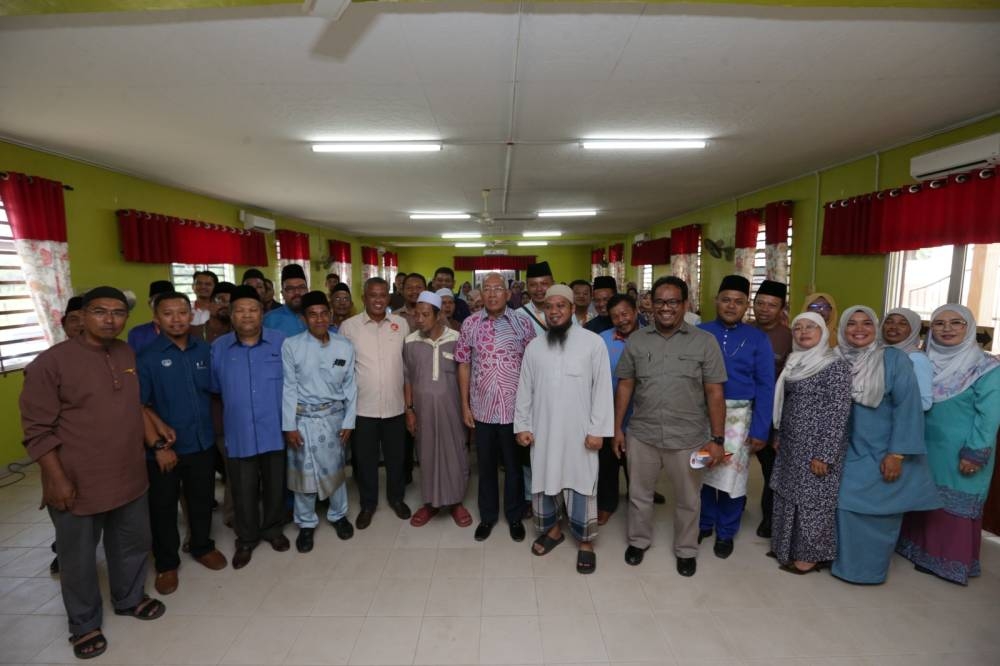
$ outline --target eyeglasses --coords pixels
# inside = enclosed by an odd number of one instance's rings
[[[352,299],[350,297],[344,296],[342,297],[335,297],[331,299],[331,302],[336,303],[350,303]]]
[[[105,318],[110,316],[116,319],[122,319],[127,317],[128,311],[123,309],[109,310],[102,308],[87,309],[88,314],[98,318]]]
[[[651,304],[657,309],[666,307],[667,308],[674,309],[680,306],[684,301],[680,299],[654,299]]]
[[[931,327],[936,330],[943,330],[947,328],[958,329],[964,328],[968,325],[965,320],[957,319],[950,320],[937,320],[931,323]]]
[[[813,303],[808,306],[808,310],[816,312],[832,312],[832,306],[828,304],[820,303]]]
[[[792,329],[792,331],[797,333],[802,332],[817,330],[821,327],[815,324],[796,324]]]
[[[480,290],[485,294],[496,294],[504,292],[506,289],[501,286],[490,286],[484,287]]]

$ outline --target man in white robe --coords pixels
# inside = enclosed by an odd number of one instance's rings
[[[547,290],[545,299],[547,331],[527,346],[522,363],[515,405],[514,429],[518,444],[531,447],[532,471],[531,491],[535,526],[539,536],[532,547],[534,555],[545,555],[564,540],[560,520],[565,513],[571,532],[579,543],[577,572],[591,574],[597,566],[592,543],[597,534],[596,486],[598,475],[598,454],[604,439],[614,433],[614,411],[611,387],[610,363],[606,347],[598,335],[572,324],[574,307],[572,290],[564,285],[554,285]]]

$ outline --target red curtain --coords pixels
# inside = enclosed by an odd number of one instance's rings
[[[394,252],[385,251],[383,255],[383,259],[385,267],[394,267],[398,268],[398,254]]]
[[[654,265],[661,265],[669,263],[672,250],[672,245],[671,238],[664,237],[636,243],[632,246],[631,265],[636,266],[649,264]]]
[[[690,254],[695,254],[698,252],[701,235],[700,225],[688,225],[688,226],[676,228],[671,231],[670,238],[670,252],[675,255]]]
[[[62,182],[11,172],[0,179],[0,198],[3,202],[14,238],[20,240],[35,240],[67,242],[67,235]]]
[[[309,234],[298,232],[290,230],[277,230],[275,233],[276,239],[280,245],[280,258],[284,260],[310,260]]]
[[[736,249],[752,248],[756,248],[759,229],[760,224],[762,220],[762,213],[761,209],[749,209],[736,212],[736,224],[735,241],[734,245]]]
[[[609,263],[616,263],[624,260],[624,243],[617,243],[608,247],[608,259]],[[669,256],[669,248],[667,253]]]
[[[788,232],[793,212],[793,203],[789,201],[767,203],[764,211],[765,233],[765,245],[775,245],[788,242]]]
[[[472,271],[477,270],[525,270],[530,265],[536,263],[536,255],[521,255],[517,256],[501,255],[489,255],[487,256],[454,256],[453,267],[456,270]]]
[[[362,264],[377,266],[379,263],[377,248],[365,246],[362,246],[361,250],[362,260]]]
[[[328,240],[329,261],[334,262],[351,263],[351,244],[343,241],[335,240]]]
[[[822,253],[826,255],[848,254],[869,255],[954,244],[984,244],[1000,242],[1000,179],[993,168],[972,173],[952,175],[945,179],[862,195],[825,204]]]
[[[603,248],[592,250],[591,255],[591,265],[599,265],[605,262],[605,249]]]
[[[253,266],[267,266],[268,262],[264,235],[259,232],[242,230],[230,227],[133,210],[119,210],[117,214],[123,255],[126,261],[145,263],[185,263],[192,264],[225,263]]]

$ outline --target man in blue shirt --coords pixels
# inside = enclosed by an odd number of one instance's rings
[[[195,560],[214,571],[224,568],[227,562],[210,537],[214,491],[214,432],[211,415],[210,370],[210,346],[189,333],[193,315],[189,298],[182,293],[170,292],[158,295],[154,308],[154,319],[161,334],[149,344],[138,357],[141,402],[149,412],[174,430],[175,438],[172,444],[159,438],[147,454],[150,518],[154,559],[157,572],[155,587],[162,594],[169,594],[177,590],[180,540],[177,521],[177,508],[181,487],[187,504],[187,518],[191,534],[190,551]]]
[[[238,569],[249,563],[253,550],[261,539],[267,540],[275,551],[284,552],[291,547],[283,533],[284,515],[285,456],[281,422],[281,407],[283,383],[281,348],[285,337],[282,332],[262,327],[263,309],[259,294],[253,287],[241,286],[233,290],[230,300],[230,316],[234,330],[212,343],[212,391],[222,395],[227,467],[234,501],[237,548],[232,560],[233,568]]]
[[[287,338],[306,331],[307,327],[302,315],[302,298],[308,290],[305,273],[301,265],[295,264],[289,264],[283,267],[281,275],[281,286],[284,305],[267,312],[264,318],[264,327],[281,331]]]
[[[775,384],[773,351],[767,333],[742,321],[749,307],[750,281],[741,275],[729,275],[722,280],[716,299],[716,319],[698,326],[714,335],[721,349],[727,376],[724,389],[726,407],[725,448],[726,458],[723,464],[714,465],[704,473],[702,481],[699,542],[716,532],[714,552],[719,558],[727,558],[733,551],[733,540],[739,528],[745,504],[750,455],[765,447],[770,432]]]
[[[160,332],[155,319],[147,323],[134,326],[127,335],[127,343],[137,355],[150,343],[157,338]],[[156,298],[159,294],[175,292],[171,281],[158,280],[149,284],[148,304],[151,310],[155,309]]]

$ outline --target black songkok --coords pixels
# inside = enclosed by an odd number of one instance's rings
[[[553,274],[547,261],[537,263],[529,265],[526,270],[526,279],[548,276],[552,278]]]
[[[306,280],[305,272],[300,264],[288,264],[282,268],[281,275],[281,282],[283,285],[285,281],[289,279],[299,279]]]
[[[617,293],[617,284],[615,278],[611,276],[599,276],[594,278],[593,287],[594,290],[601,289],[610,289]]]
[[[237,300],[247,298],[252,299],[260,303],[261,299],[259,294],[255,288],[247,285],[240,285],[242,286],[235,287],[231,293],[230,300],[231,305],[235,303]]]
[[[785,303],[787,295],[787,285],[778,281],[770,280],[764,280],[761,284],[757,292],[757,295],[769,295],[781,299],[782,303]]]
[[[258,269],[254,268],[250,268],[245,271],[243,275],[241,280],[241,284],[245,283],[249,279],[255,279],[265,280],[264,274]]]
[[[719,288],[719,292],[730,290],[741,292],[749,296],[750,292],[750,281],[746,278],[740,275],[727,275],[722,281]]]
[[[169,281],[165,280],[156,280],[158,281],[151,282],[149,286],[149,292],[148,297],[152,298],[164,293],[170,293],[175,291],[173,284]]]
[[[350,289],[348,285],[344,282],[340,282],[332,288],[331,294],[339,291],[343,291],[350,295]]]
[[[319,305],[329,308],[329,303],[325,293],[317,290],[306,293],[302,298],[301,305],[301,311],[304,313],[308,307]]]
[[[236,287],[233,283],[223,281],[216,284],[211,295],[214,299],[214,297],[219,294],[232,294]]]
[[[74,311],[78,311],[82,309],[84,304],[82,296],[72,296],[68,301],[64,313],[63,317]]]

